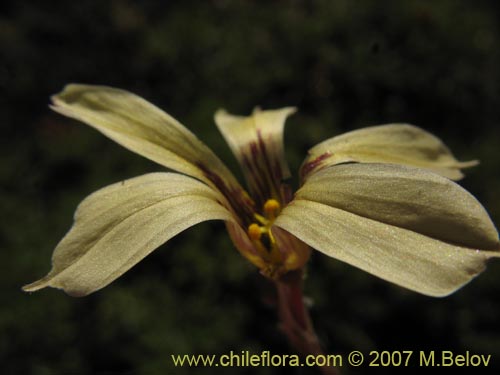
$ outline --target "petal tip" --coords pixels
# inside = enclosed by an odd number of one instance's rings
[[[216,110],[214,114],[214,118],[216,119],[222,116],[224,116],[228,115],[228,113],[226,109],[224,108],[220,108]]]
[[[53,283],[50,283],[51,279],[47,276],[30,284],[22,286],[21,289],[23,292],[30,293],[35,292],[46,287],[50,287],[62,290],[67,294],[72,297],[82,297],[88,295],[94,291],[81,288],[73,289],[68,288],[61,285],[57,285]]]
[[[459,162],[459,168],[467,168],[474,167],[480,164],[480,161],[476,159],[474,160],[463,162]]]
[[[44,288],[48,286],[48,281],[46,278],[42,278],[42,279],[36,281],[32,283],[22,286],[22,291],[27,292],[32,292],[37,291]]]

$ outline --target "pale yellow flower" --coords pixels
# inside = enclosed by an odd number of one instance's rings
[[[477,163],[459,163],[439,139],[417,127],[403,124],[393,124],[365,128],[326,140],[311,149],[301,168],[301,186],[294,194],[284,180],[291,176],[283,152],[283,131],[286,117],[294,112],[293,108],[265,111],[257,110],[249,117],[233,116],[221,110],[216,113],[215,122],[241,165],[247,182],[248,193],[211,150],[175,119],[146,101],[128,92],[112,88],[72,84],[52,98],[55,111],[86,123],[123,146],[178,173],[152,173],[114,184],[92,194],[78,206],[73,226],[54,251],[51,271],[42,279],[24,287],[25,291],[34,291],[48,286],[62,289],[72,295],[87,295],[109,284],[162,244],[183,230],[205,220],[224,220],[235,247],[267,277],[278,279],[290,271],[303,269],[312,248],[401,286],[430,296],[443,296],[454,292],[482,271],[488,259],[500,255],[499,234],[486,211],[476,199],[452,180],[462,178],[460,169]]]

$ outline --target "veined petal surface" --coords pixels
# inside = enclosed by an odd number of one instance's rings
[[[303,163],[300,173],[302,180],[306,180],[312,172],[328,166],[349,162],[376,163],[391,163],[418,167],[427,169],[451,179],[458,180],[464,176],[459,169],[477,165],[478,161],[459,162],[444,143],[440,139],[418,127],[407,124],[389,124],[369,127],[349,132],[323,141],[309,150],[307,157]]]
[[[327,255],[350,264],[388,281],[429,296],[443,296],[448,295],[467,283],[484,269],[486,261],[491,257],[498,256],[498,252],[475,250],[450,244],[409,230],[370,219],[324,204],[301,199],[296,199],[286,206],[274,224],[286,230],[314,248]]]
[[[149,102],[129,92],[111,87],[76,84],[71,84],[66,86],[62,92],[52,97],[53,103],[52,109],[64,115],[81,121],[91,126],[129,150],[176,171],[195,177],[216,187],[224,193],[236,190],[241,190],[238,183],[230,172],[211,150],[192,133],[175,119]]]
[[[486,250],[497,250],[500,245],[497,231],[489,216],[481,204],[469,193],[453,181],[423,169],[390,164],[350,163],[326,168],[312,174],[302,187],[296,192],[296,198],[313,201],[344,210],[366,218],[407,229],[444,241],[471,248]]]
[[[283,109],[273,110],[265,110],[255,109],[252,115],[247,117],[231,115],[224,110],[217,111],[215,115],[216,124],[241,166],[250,191],[259,201],[256,205],[261,206],[265,200],[272,198],[282,201],[281,182],[291,175],[284,155],[283,136],[285,121],[287,117],[296,111],[292,106]]]
[[[203,183],[190,177],[174,173],[152,173],[120,182],[104,188],[92,194],[81,203],[76,211],[74,225],[57,246],[52,256],[52,270],[42,279],[24,287],[24,291],[34,291],[48,286],[62,289],[72,296],[83,296],[102,288],[117,278],[162,244],[180,232],[200,222],[208,220],[219,220],[232,221],[232,214],[217,201],[218,195],[215,191]]]

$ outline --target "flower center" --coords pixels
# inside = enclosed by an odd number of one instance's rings
[[[255,213],[254,217],[256,221],[248,226],[247,232],[254,245],[262,259],[265,261],[275,265],[282,263],[283,257],[277,246],[276,241],[272,233],[271,228],[276,218],[280,211],[280,203],[274,199],[268,199],[263,206],[263,215]]]

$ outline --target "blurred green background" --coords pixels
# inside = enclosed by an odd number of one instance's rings
[[[294,104],[300,111],[287,122],[286,149],[291,168],[296,172],[308,148],[323,139],[358,127],[393,122],[409,122],[431,131],[446,141],[460,160],[481,159],[481,165],[469,171],[461,183],[483,203],[496,223],[500,223],[500,127],[500,11],[495,0],[389,1],[228,1],[6,1],[0,4],[1,213],[0,242],[0,373],[49,375],[62,374],[221,374],[221,368],[172,368],[170,353],[223,354],[229,351],[291,353],[284,338],[277,332],[274,311],[264,302],[269,286],[262,283],[255,269],[234,251],[220,222],[199,224],[170,241],[113,284],[90,296],[78,300],[52,289],[26,295],[19,288],[48,272],[52,250],[71,225],[74,208],[86,195],[111,183],[163,168],[123,149],[90,128],[49,111],[49,97],[71,82],[111,85],[133,91],[160,106],[190,128],[236,170],[234,159],[213,124],[213,112],[223,106],[233,113],[248,114],[256,104],[270,109]],[[401,289],[337,261],[315,253],[310,264],[305,290],[313,303],[312,316],[327,353],[347,353],[352,350],[446,350],[493,355],[490,366],[473,373],[497,373],[500,368],[500,262],[492,263],[486,272],[453,296],[437,300]],[[316,374],[315,369],[239,369],[237,373],[280,374]],[[364,365],[358,369],[343,368],[345,374],[376,373]]]

